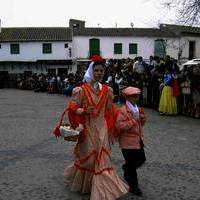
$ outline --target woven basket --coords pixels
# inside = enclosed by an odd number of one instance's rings
[[[69,141],[71,141],[76,142],[79,136],[79,134],[80,132],[71,128],[69,127],[71,126],[66,126],[62,125],[64,126],[60,126],[60,130],[61,134],[64,139],[64,140]]]

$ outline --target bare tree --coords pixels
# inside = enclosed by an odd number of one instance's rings
[[[192,25],[197,24],[195,25],[200,25],[200,0],[183,0],[181,2],[182,4],[182,8],[180,10],[180,22],[182,22],[186,24],[190,24]]]
[[[162,3],[166,9],[171,10],[169,9],[175,8],[176,11],[178,15],[178,22],[182,24],[193,25],[200,25],[200,0],[164,0],[164,3]]]

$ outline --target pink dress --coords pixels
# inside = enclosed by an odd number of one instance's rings
[[[84,125],[84,130],[77,143],[74,151],[75,155],[75,159],[73,163],[65,169],[64,176],[71,181],[71,191],[79,191],[83,193],[91,193],[90,200],[112,200],[116,199],[124,194],[128,192],[128,187],[126,183],[118,176],[116,172],[113,168],[111,164],[111,150],[109,142],[108,123],[105,113],[107,112],[111,114],[112,102],[113,96],[112,89],[107,86],[103,86],[102,90],[94,90],[89,84],[85,84],[81,87],[78,87],[73,90],[72,100],[69,106],[70,111],[69,116],[71,123],[76,123],[77,119],[74,118],[78,117],[74,115],[74,111],[79,107],[83,108],[86,106],[91,105],[95,106],[95,110],[94,114],[90,114],[84,115],[84,117],[79,119]]]

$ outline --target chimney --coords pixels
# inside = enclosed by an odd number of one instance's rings
[[[73,19],[70,19],[69,23],[69,27],[73,29],[74,28],[85,28],[85,21]]]

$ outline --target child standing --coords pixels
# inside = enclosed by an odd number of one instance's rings
[[[146,159],[144,150],[144,146],[143,139],[144,141],[142,126],[146,123],[146,119],[143,108],[138,108],[137,104],[141,93],[141,89],[134,87],[128,87],[122,91],[122,93],[126,100],[126,104],[121,108],[116,123],[116,127],[119,131],[119,145],[121,149],[123,156],[125,160],[125,164],[122,167],[124,174],[124,178],[127,182],[130,188],[129,191],[134,194],[138,196],[142,196],[142,192],[138,185],[137,170],[140,166],[142,166]]]

